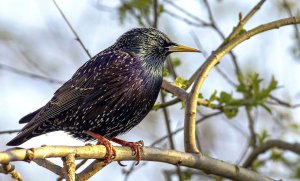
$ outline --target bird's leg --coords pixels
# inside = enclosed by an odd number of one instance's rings
[[[111,144],[109,140],[102,136],[91,131],[87,131],[89,130],[83,132],[86,134],[87,134],[92,137],[98,140],[102,145],[106,147],[106,154],[104,162],[107,163],[111,162],[112,159],[115,158],[116,155],[116,151],[112,144]]]
[[[144,142],[142,140],[135,142],[129,142],[116,138],[112,138],[111,141],[112,141],[119,144],[123,146],[126,146],[131,147],[132,151],[133,151],[133,155],[137,155],[137,161],[136,165],[138,165],[141,159],[141,151],[143,146],[144,148]]]

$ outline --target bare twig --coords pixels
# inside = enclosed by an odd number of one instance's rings
[[[200,26],[208,26],[211,24],[207,22],[199,18],[199,17],[192,14],[179,6],[174,3],[174,1],[168,0],[163,0],[170,5],[184,14],[198,22],[199,22]]]
[[[300,155],[300,144],[298,143],[291,144],[280,140],[269,140],[267,141],[253,150],[252,153],[251,153],[243,164],[243,167],[247,168],[248,166],[249,168],[259,155],[273,148],[278,148],[283,150],[287,150],[295,153],[296,154]]]
[[[98,160],[94,160],[92,163],[79,174],[78,175],[77,179],[75,180],[82,181],[86,181],[107,165],[107,164],[102,161]]]
[[[67,23],[68,26],[76,38],[75,39],[79,42],[81,46],[84,50],[90,59],[92,57],[89,52],[87,48],[85,46],[81,40],[79,36],[76,32],[75,30],[70,23],[66,17],[63,12],[58,5],[55,0],[53,0],[53,2],[56,7],[66,23]]]
[[[38,79],[51,83],[57,84],[61,84],[65,83],[63,81],[51,78],[36,74],[24,71],[7,65],[1,64],[0,65],[0,69],[12,72],[13,73],[14,73],[25,76],[36,79]]]
[[[257,142],[255,128],[254,129],[255,122],[251,114],[251,109],[247,106],[246,105],[245,109],[248,120],[249,128],[251,137],[250,135],[250,145],[255,148],[257,146]]]
[[[22,130],[18,129],[16,130],[12,130],[0,131],[0,135],[3,134],[10,134],[17,133],[21,131]]]
[[[167,108],[164,108],[162,109],[166,125],[168,135],[169,135],[168,137],[170,145],[170,148],[173,150],[175,150],[175,145],[173,139],[172,132],[171,128],[170,121]],[[185,180],[183,178],[182,172],[179,166],[180,165],[176,165],[176,169],[179,180],[181,181]],[[163,92],[161,92],[161,97],[162,103],[165,103],[165,98],[163,94]]]
[[[269,98],[274,101],[278,104],[285,107],[294,108],[299,108],[300,106],[300,104],[291,104],[280,99],[272,95],[270,95]],[[275,104],[272,102],[268,101],[269,104]]]
[[[62,178],[64,178],[63,169],[63,168],[57,165],[46,159],[34,159],[33,162],[34,162],[40,166],[41,166],[51,171],[56,174]]]

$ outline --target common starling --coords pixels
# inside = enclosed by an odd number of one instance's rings
[[[20,119],[19,123],[27,123],[16,137],[6,144],[10,146],[14,146],[19,145],[34,137],[47,133],[55,131],[64,131],[79,139],[85,141],[97,139],[106,146],[107,152],[107,158],[116,154],[108,139],[123,145],[131,146],[138,155],[140,150],[137,147],[137,143],[123,141],[116,138],[115,137],[128,131],[141,122],[144,117],[148,114],[155,102],[159,93],[163,78],[163,65],[168,55],[173,52],[199,52],[199,50],[179,45],[171,41],[166,35],[154,28],[135,28],[122,35],[113,45],[94,56],[76,71],[72,78],[62,85],[54,94],[53,98],[44,106]]]

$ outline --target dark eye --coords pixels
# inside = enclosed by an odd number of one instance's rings
[[[164,45],[162,46],[167,47],[174,45],[177,45],[175,43],[171,42],[164,42]]]

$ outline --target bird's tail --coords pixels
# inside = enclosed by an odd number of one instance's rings
[[[34,124],[31,126],[26,128],[26,124],[25,127],[18,133],[19,134],[5,145],[10,146],[16,146],[21,144],[25,142],[31,138],[37,136],[41,134],[34,134],[37,127],[38,129],[39,125],[38,124]],[[35,115],[37,115],[40,111],[42,108],[39,109],[27,115],[20,119],[19,123],[27,123],[34,119]]]
[[[25,131],[24,133],[23,131],[21,132],[14,138],[5,145],[10,146],[17,146],[25,142],[31,138],[39,135],[35,135],[33,136],[31,132],[26,130]]]

